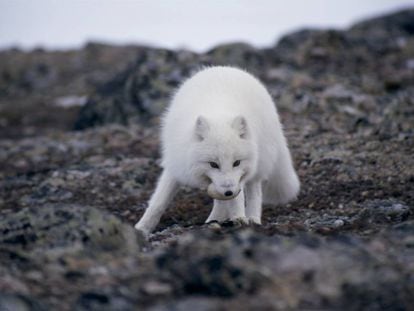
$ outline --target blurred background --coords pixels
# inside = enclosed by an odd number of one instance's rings
[[[47,0],[28,1],[22,0],[0,0],[0,49],[15,46],[27,49],[38,47],[58,49],[78,48],[88,41],[100,41],[115,44],[146,44],[173,49],[178,48],[186,48],[202,53],[218,44],[239,41],[247,42],[258,47],[269,46],[286,33],[302,28],[344,28],[359,20],[407,7],[414,2],[409,0],[359,0],[337,1],[322,0],[304,1],[299,0],[283,1],[261,0],[193,1],[189,0],[163,1],[140,0],[136,1],[124,0],[71,0],[67,1]]]

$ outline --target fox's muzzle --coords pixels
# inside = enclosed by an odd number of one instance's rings
[[[229,200],[233,199],[238,196],[241,191],[241,189],[238,189],[238,190],[234,192],[230,191],[226,191],[223,193],[222,193],[218,191],[217,190],[213,183],[212,183],[208,186],[207,191],[208,195],[212,198],[216,200]]]

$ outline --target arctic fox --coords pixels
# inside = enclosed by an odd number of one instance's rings
[[[154,193],[149,201],[147,209],[135,228],[147,235],[155,228],[167,206],[181,185],[204,189],[214,200],[214,206],[206,222],[232,220],[239,219],[244,222],[250,222],[261,224],[262,202],[274,204],[284,204],[296,198],[299,191],[300,184],[292,163],[291,156],[284,136],[275,105],[265,87],[254,77],[245,71],[231,67],[218,66],[203,69],[184,82],[175,94],[162,120],[161,142],[162,146],[162,166],[163,170]]]

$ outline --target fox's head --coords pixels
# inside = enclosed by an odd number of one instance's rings
[[[256,170],[257,164],[257,147],[252,138],[251,132],[245,118],[240,115],[231,119],[209,120],[203,116],[199,116],[194,126],[194,138],[196,142],[192,157],[195,161],[193,169],[207,187],[208,194],[213,198],[219,200],[227,200],[232,199],[238,195],[243,187],[245,182],[250,179]]]

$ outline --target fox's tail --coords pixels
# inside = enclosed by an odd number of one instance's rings
[[[296,199],[299,192],[300,187],[300,183],[297,175],[294,169],[290,153],[288,147],[282,149],[282,151],[278,159],[278,163],[273,171],[270,176],[268,180],[263,183],[263,202],[267,204],[271,204],[280,205],[285,204],[292,200]]]

